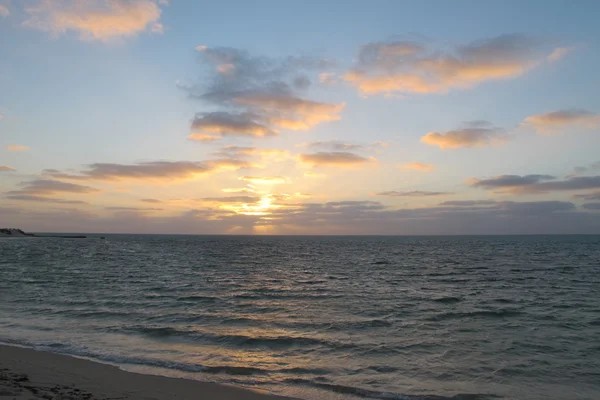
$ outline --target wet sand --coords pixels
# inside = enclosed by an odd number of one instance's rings
[[[0,345],[0,400],[14,400],[54,399],[59,400],[109,400],[128,399],[137,400],[168,399],[189,400],[193,399],[220,400],[291,400],[290,398],[260,393],[245,389],[225,385],[182,379],[140,374],[125,371],[113,366],[62,355],[37,351],[29,349]]]

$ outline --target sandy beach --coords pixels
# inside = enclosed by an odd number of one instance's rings
[[[259,393],[245,389],[211,383],[126,372],[116,367],[73,357],[21,348],[0,345],[0,399],[20,400],[43,399],[70,400],[116,399],[149,400],[175,399],[184,400],[190,399],[241,400],[282,400],[290,398]]]

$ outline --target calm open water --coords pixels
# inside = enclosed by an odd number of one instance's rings
[[[351,399],[355,396],[388,399],[439,398],[472,399],[600,399],[600,236],[428,237],[251,237],[115,235],[102,239],[0,238],[0,341],[50,351],[83,356],[139,371],[246,385],[278,393],[313,399]]]

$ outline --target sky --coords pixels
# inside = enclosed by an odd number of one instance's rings
[[[396,234],[403,235],[600,233],[600,25],[599,1],[332,1],[52,0],[0,0],[0,226],[39,232],[161,233],[170,234]]]

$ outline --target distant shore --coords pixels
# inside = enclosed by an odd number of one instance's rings
[[[0,345],[0,399],[21,400],[41,399],[82,400],[117,399],[146,400],[150,399],[163,400],[171,399],[186,400],[211,399],[228,400],[293,400],[290,398],[260,393],[247,389],[213,383],[203,382],[178,378],[172,378],[127,372],[113,366],[68,356],[38,351],[24,348]]]
[[[88,238],[84,235],[70,235],[48,234],[37,234],[24,232],[23,230],[14,228],[0,228],[0,237],[29,237],[46,238],[50,237],[55,238]]]

